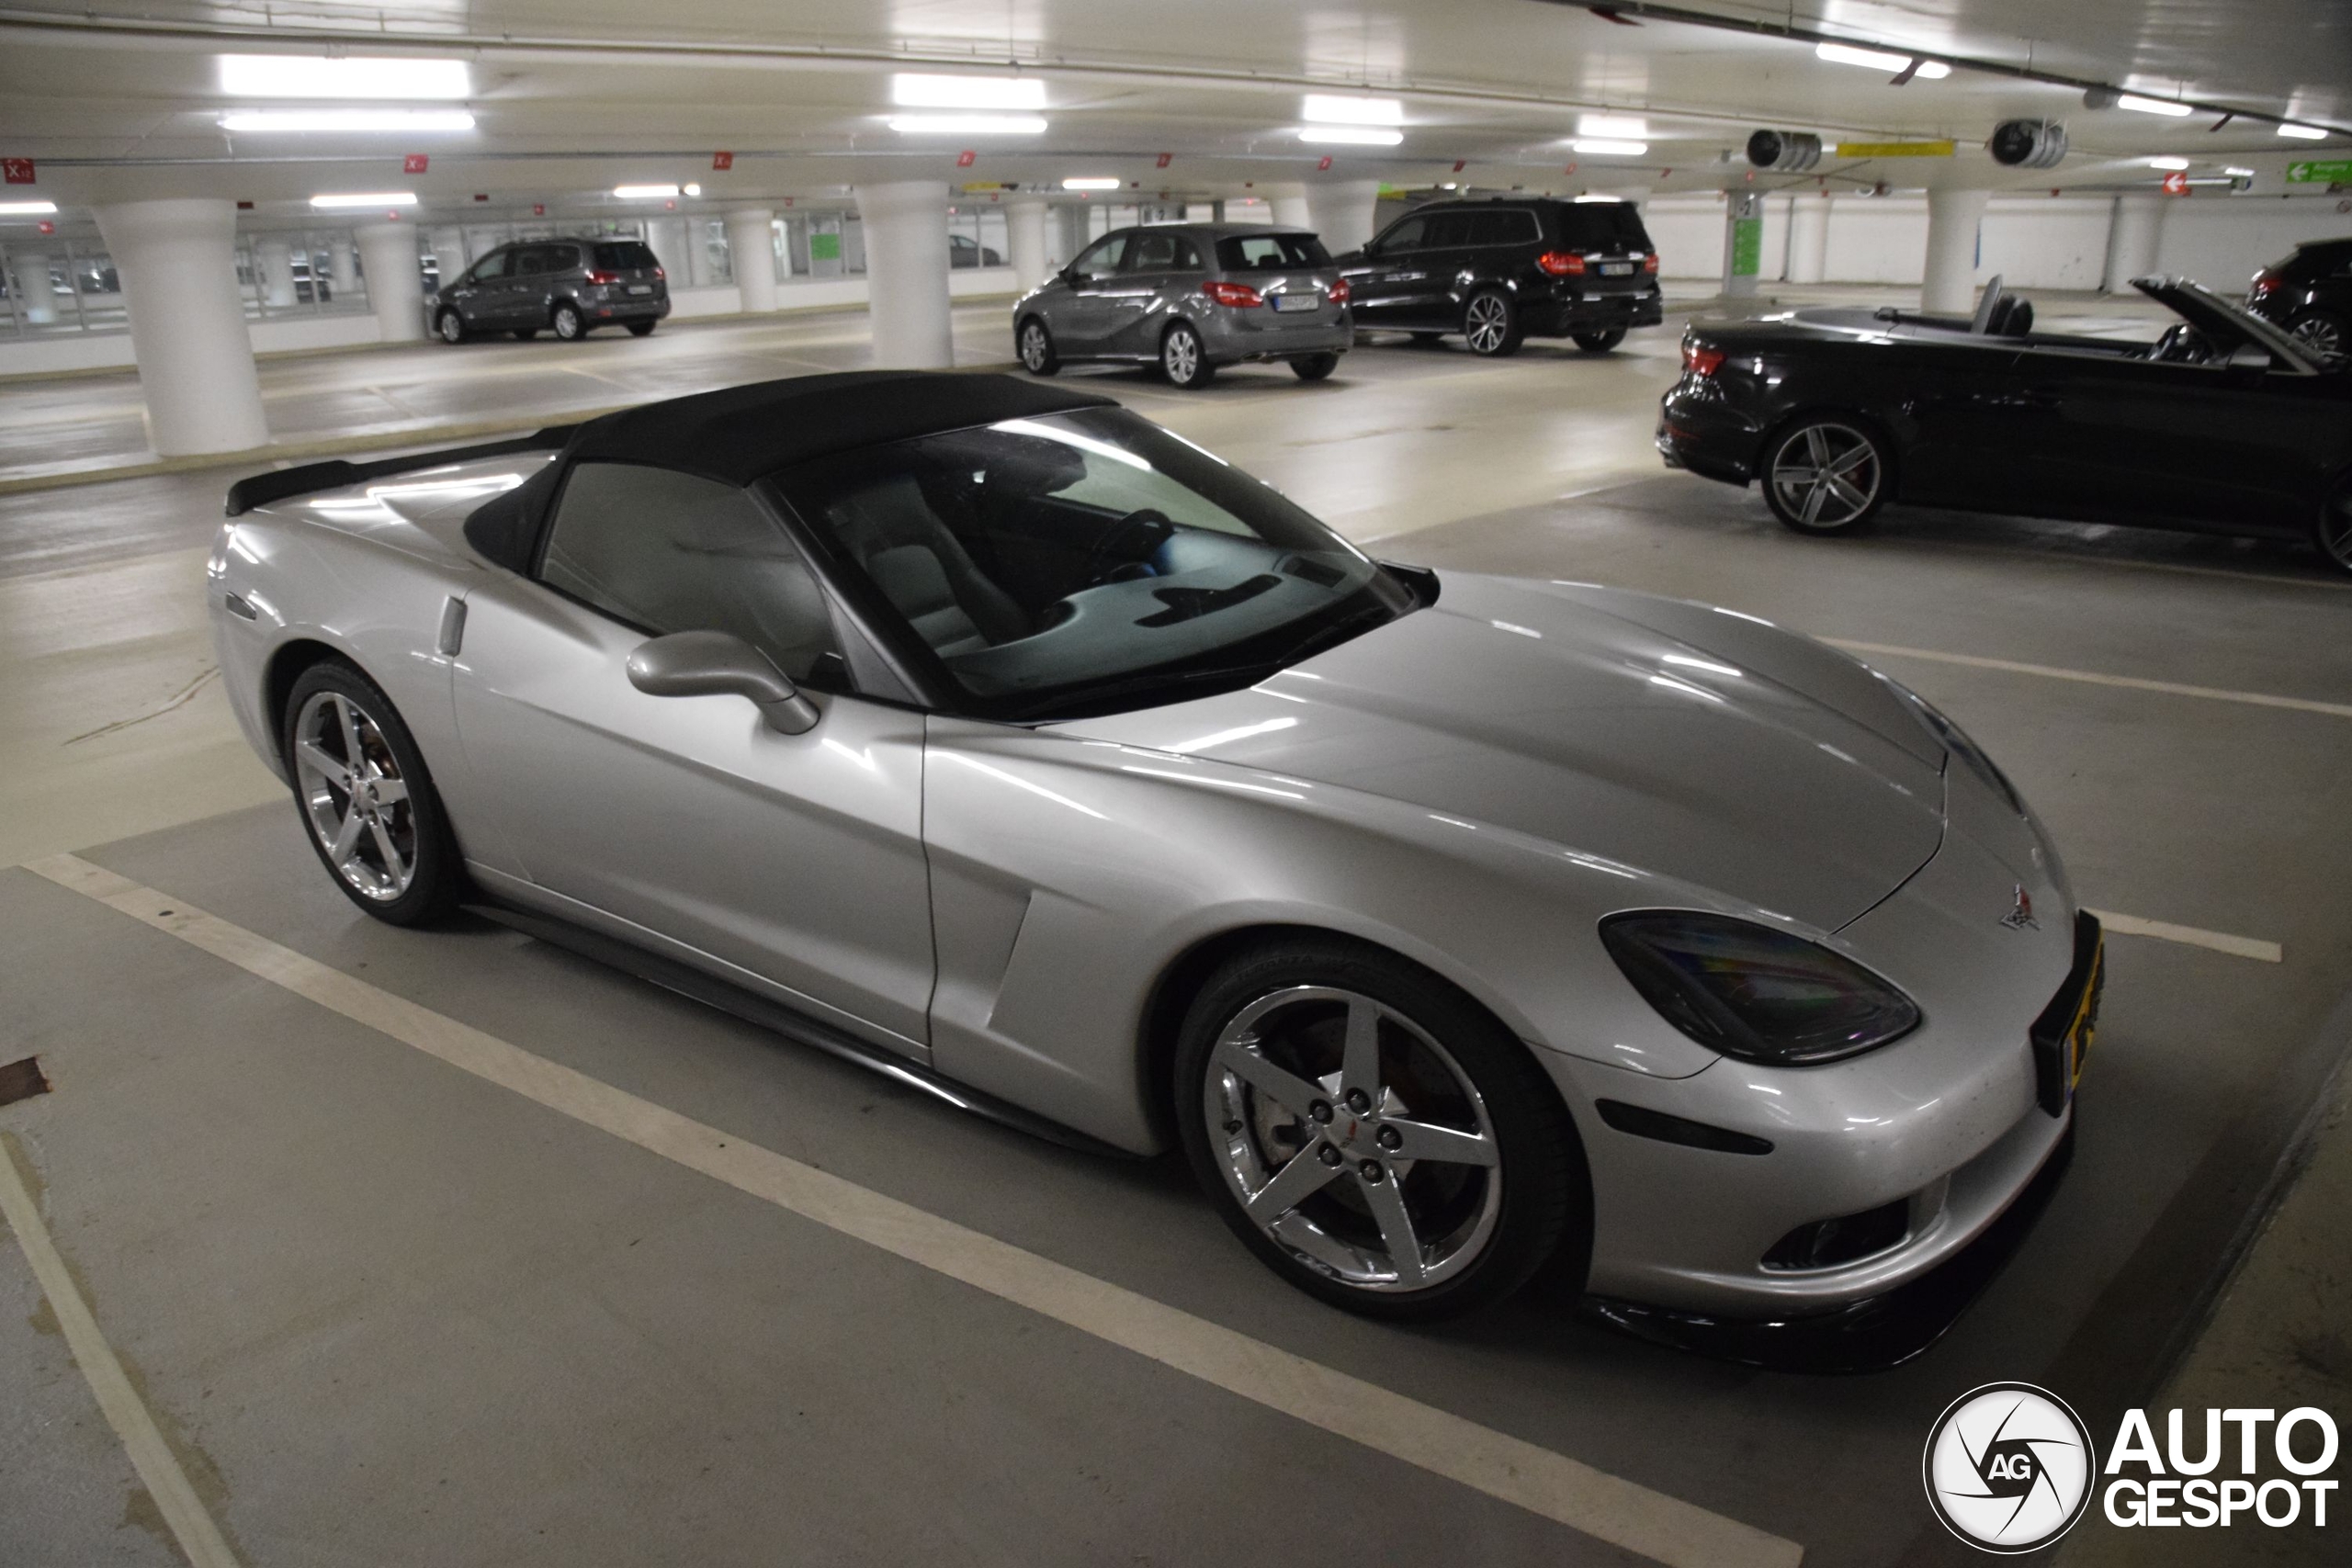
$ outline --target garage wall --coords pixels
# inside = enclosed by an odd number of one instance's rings
[[[2158,253],[2161,270],[2194,277],[2227,293],[2237,292],[2256,270],[2311,238],[2352,237],[2352,214],[2337,213],[2335,201],[2309,197],[2219,197],[2174,199],[2166,204]],[[1981,232],[1977,281],[2000,274],[2010,288],[2092,291],[2100,286],[2113,205],[2109,197],[1996,197],[1988,206]],[[1915,286],[1920,283],[1928,230],[1925,197],[1840,197],[1832,207],[1827,241],[1828,282]],[[1724,203],[1718,196],[1654,197],[1645,208],[1645,220],[1660,254],[1662,275],[1669,280],[1713,282],[1721,276]],[[1784,279],[1791,198],[1774,196],[1764,205],[1763,276],[1767,282]]]

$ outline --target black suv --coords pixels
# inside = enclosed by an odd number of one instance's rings
[[[2352,342],[2352,238],[2302,243],[2285,259],[2256,274],[2246,300],[2247,308],[2283,327],[2323,360],[2332,363],[2343,361]]]
[[[598,325],[625,324],[633,335],[647,336],[671,310],[664,273],[650,248],[635,240],[560,240],[515,243],[495,249],[426,299],[429,329],[445,343],[457,344],[478,333],[505,331],[523,340],[548,328],[560,340],[577,340]]]
[[[1359,330],[1405,330],[1422,341],[1459,333],[1475,354],[1496,356],[1514,353],[1525,336],[1570,337],[1586,352],[1604,352],[1620,343],[1630,327],[1656,325],[1663,321],[1657,259],[1635,207],[1631,202],[1497,197],[1431,202],[1415,209],[1338,265],[1351,292],[1354,321]]]

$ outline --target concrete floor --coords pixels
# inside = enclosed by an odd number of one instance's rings
[[[2188,1361],[2231,1252],[2351,1035],[2352,722],[2341,716],[1939,660],[1933,653],[2328,703],[2352,690],[2352,597],[2299,549],[1899,511],[1866,539],[1808,541],[1772,525],[1754,495],[1659,470],[1647,436],[1675,350],[1671,327],[1600,360],[1541,344],[1501,365],[1443,349],[1364,348],[1327,385],[1242,371],[1193,396],[1115,373],[1101,388],[1275,483],[1382,554],[1446,568],[1572,576],[1716,602],[1821,636],[1916,650],[1874,657],[1976,734],[2050,821],[2085,901],[2103,910],[2281,944],[2280,963],[2119,935],[2075,1165],[2022,1251],[1943,1343],[1894,1371],[1836,1380],[1758,1372],[1627,1341],[1532,1296],[1437,1331],[1382,1329],[1317,1307],[1251,1262],[1170,1163],[1100,1163],[1000,1131],[636,982],[485,924],[413,934],[366,921],[324,883],[279,792],[229,731],[196,607],[198,566],[227,475],[206,473],[0,498],[0,865],[64,850],[538,1056],[1151,1301],[1804,1546],[1808,1563],[1973,1561],[1932,1521],[1918,1493],[1918,1448],[1936,1412],[1979,1382],[2024,1378],[2061,1392],[2103,1436],[2179,1365],[2174,1401],[2323,1405],[2346,1416],[2342,1242],[2299,1189],[2273,1231],[2304,1235],[2281,1277],[2266,1243]],[[1225,1562],[1323,1541],[1363,1562],[1636,1561],[1579,1532],[894,1257],[492,1086],[24,870],[0,871],[0,1061],[38,1052],[55,1092],[0,1109],[0,1142],[41,1188],[47,1223],[105,1332],[235,1552],[251,1563],[696,1562]],[[15,1247],[0,1247],[0,1547],[10,1564],[168,1562],[175,1554]],[[658,335],[679,379],[752,376],[730,325]],[[2324,1562],[2322,1531],[2236,1531],[2158,1546]],[[2098,1562],[2150,1555],[2093,1514],[2068,1550]],[[2259,1350],[2282,1294],[2323,1303],[2283,1353]],[[266,368],[359,385],[377,369],[354,355]],[[971,358],[1003,356],[1001,316],[960,312]],[[854,361],[854,346],[800,344],[795,358]],[[557,349],[486,344],[485,367]],[[2263,1369],[2242,1398],[2228,1357]],[[849,338],[841,320],[783,330]]]

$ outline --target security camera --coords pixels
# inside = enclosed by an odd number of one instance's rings
[[[2064,124],[2046,120],[2013,119],[1997,123],[1985,147],[1996,162],[2007,166],[2039,170],[2053,167],[2063,159],[2069,146]]]
[[[1820,160],[1823,149],[1820,136],[1809,133],[1758,130],[1748,138],[1746,150],[1748,161],[1756,167],[1781,173],[1802,173],[1814,167]]]

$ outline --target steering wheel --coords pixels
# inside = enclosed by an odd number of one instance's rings
[[[1147,507],[1127,513],[1104,530],[1090,552],[1082,569],[1082,580],[1087,587],[1150,573],[1144,558],[1155,552],[1175,533],[1177,525],[1158,509]],[[1131,534],[1149,539],[1139,555],[1116,549]],[[1125,559],[1117,558],[1125,552]]]
[[[2156,361],[2202,365],[2211,357],[2211,345],[2202,333],[2189,324],[2184,322],[2173,325],[2165,332],[2148,355]]]

